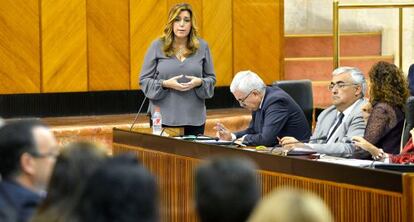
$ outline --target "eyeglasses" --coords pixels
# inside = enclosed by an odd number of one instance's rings
[[[29,154],[35,158],[49,158],[47,157],[56,158],[59,154],[59,152],[57,151],[51,151],[44,153],[39,153],[36,151],[32,151],[27,153]]]
[[[254,90],[251,90],[243,99],[239,100],[238,101],[241,106],[245,106],[246,104],[245,105],[245,100],[249,97]]]
[[[332,81],[328,87],[328,90],[331,91],[336,87],[338,88],[336,89],[342,89],[347,86],[358,85],[360,84],[352,83],[348,83],[340,82],[334,83]]]

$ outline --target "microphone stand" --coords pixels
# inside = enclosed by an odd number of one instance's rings
[[[141,103],[140,108],[139,108],[137,113],[136,114],[135,118],[130,128],[130,130],[131,132],[133,128],[136,123],[136,122],[143,107],[143,106],[145,103],[147,99],[147,97],[144,92],[144,98],[142,102]],[[155,73],[153,78],[155,79],[149,84],[151,84],[149,88],[150,88],[150,90],[153,85],[159,73],[157,70],[156,73]]]

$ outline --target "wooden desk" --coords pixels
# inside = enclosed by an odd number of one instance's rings
[[[258,179],[261,184],[263,195],[280,186],[291,186],[312,191],[321,196],[330,207],[337,221],[414,221],[414,201],[413,197],[414,187],[414,174],[410,174],[354,167],[321,162],[291,157],[284,157],[212,145],[203,144],[146,134],[130,132],[118,129],[114,129],[113,153],[135,152],[145,166],[156,175],[159,187],[162,221],[197,221],[194,209],[193,195],[194,179],[194,170],[202,159],[217,155],[237,155],[246,156],[255,161],[259,169]]]

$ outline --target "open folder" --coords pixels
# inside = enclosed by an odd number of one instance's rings
[[[204,136],[194,136],[191,135],[187,136],[175,137],[173,138],[184,140],[196,142],[208,144],[217,145],[231,145],[235,143],[232,141],[218,140],[220,139],[212,137]]]

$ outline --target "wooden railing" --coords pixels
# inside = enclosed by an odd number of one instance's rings
[[[339,36],[339,9],[362,9],[371,8],[369,9],[376,8],[398,8],[399,10],[399,66],[402,70],[403,44],[403,8],[414,7],[414,3],[357,3],[353,4],[345,3],[340,3],[339,0],[333,0],[333,24],[334,52],[333,67],[337,69],[340,65],[339,58],[340,54],[339,41],[340,41]]]
[[[289,186],[311,191],[319,195],[330,208],[337,222],[358,221],[396,221],[400,222],[414,221],[413,189],[414,175],[410,174],[353,167],[289,157],[278,156],[236,149],[177,140],[168,138],[125,131],[114,129],[114,155],[126,152],[135,153],[146,167],[157,177],[159,188],[161,207],[162,221],[197,221],[193,200],[194,180],[194,170],[203,159],[216,155],[238,155],[245,156],[255,161],[258,166],[259,172],[258,181],[261,185],[263,195],[280,186]]]

